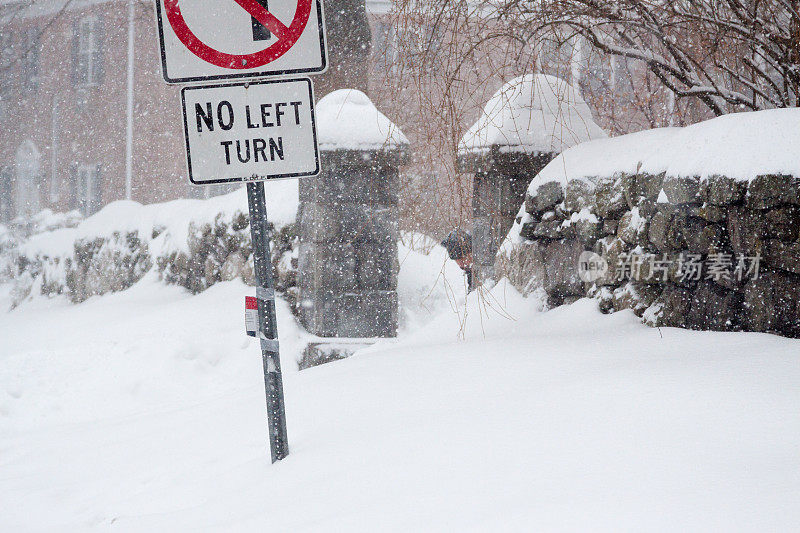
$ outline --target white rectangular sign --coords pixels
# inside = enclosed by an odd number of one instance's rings
[[[189,176],[191,182],[198,185],[318,175],[320,166],[315,123],[313,91],[310,78],[280,81],[240,82],[216,85],[187,87],[182,90],[183,114]]]
[[[250,77],[260,77],[323,72],[327,66],[323,9],[321,0],[156,0],[156,7],[163,77],[169,83],[178,83]]]

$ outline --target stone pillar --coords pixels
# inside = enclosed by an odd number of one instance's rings
[[[511,153],[503,152],[501,146],[494,145],[487,152],[463,154],[458,159],[459,171],[474,174],[473,189],[472,239],[473,243],[473,273],[476,285],[494,276],[495,257],[503,240],[511,228],[520,207],[524,202],[528,183],[558,154],[550,153],[527,154],[515,152]]]
[[[474,173],[473,206],[473,270],[476,285],[494,275],[495,256],[525,199],[525,194],[528,184],[556,155],[573,145],[593,139],[606,137],[605,133],[593,120],[589,108],[576,89],[563,80],[538,74],[528,74],[512,80],[499,89],[487,103],[480,118],[465,134],[458,146],[460,171]]]
[[[380,113],[361,91],[345,89],[335,92],[320,100],[318,107],[319,140],[322,158],[320,176],[300,181],[300,247],[298,279],[300,290],[300,321],[310,333],[323,337],[369,338],[396,336],[398,320],[397,282],[398,268],[397,246],[398,238],[398,200],[399,168],[407,158],[407,141],[400,131]]]

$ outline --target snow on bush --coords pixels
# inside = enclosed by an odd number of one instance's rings
[[[0,250],[3,261],[13,263],[11,275],[15,278],[12,299],[13,306],[37,295],[51,296],[65,293],[73,302],[81,302],[92,296],[123,290],[133,285],[153,268],[166,283],[179,285],[197,293],[220,281],[239,277],[251,284],[253,280],[250,233],[246,194],[243,188],[227,195],[206,200],[178,200],[159,204],[143,205],[129,201],[115,201],[74,227],[66,227],[33,235],[27,240],[13,246],[14,254]],[[297,181],[289,180],[269,184],[266,189],[269,218],[274,227],[273,260],[281,263],[279,285],[288,291],[293,286],[291,252],[294,242],[293,226],[298,202]],[[70,219],[51,214],[41,218],[48,221]]]
[[[14,236],[9,228],[0,224],[0,283],[7,281],[13,276],[18,244],[17,238]]]

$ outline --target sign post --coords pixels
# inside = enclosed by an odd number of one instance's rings
[[[251,78],[236,82],[184,87],[181,92],[188,173],[191,183],[198,185],[246,181],[256,281],[257,324],[254,328],[261,344],[271,456],[273,464],[289,454],[270,251],[270,241],[263,180],[315,176],[320,170],[314,111],[313,87],[310,79],[251,80],[293,74],[315,74],[327,70],[327,58],[322,0],[155,0],[163,77],[168,84]],[[254,325],[247,326],[249,335]]]
[[[261,347],[264,376],[271,457],[273,463],[286,457],[289,454],[281,367],[280,363],[274,288],[270,250],[270,235],[268,227],[263,181],[247,183],[247,190],[256,281],[256,292],[259,328],[257,333]]]

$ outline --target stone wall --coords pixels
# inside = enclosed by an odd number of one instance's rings
[[[785,175],[760,175],[749,181],[737,181],[720,175],[701,179],[638,173],[570,180],[566,185],[549,181],[528,194],[511,236],[520,242],[507,245],[498,257],[497,273],[508,277],[521,291],[530,292],[541,287],[547,294],[551,307],[586,296],[595,297],[604,313],[630,309],[650,325],[708,330],[769,332],[800,338],[800,177]]]

